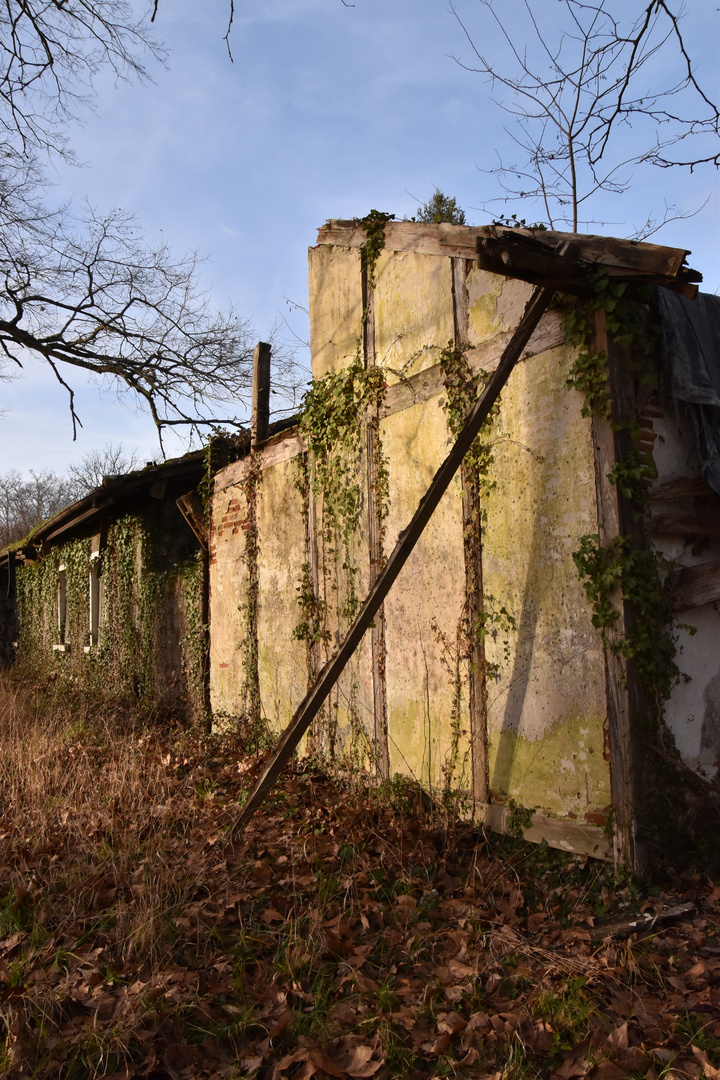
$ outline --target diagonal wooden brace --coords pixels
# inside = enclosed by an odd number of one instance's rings
[[[236,836],[245,826],[267,796],[282,770],[325,701],[373,620],[488,416],[552,297],[553,288],[537,287],[528,302],[520,322],[505,349],[496,369],[478,398],[448,455],[437,471],[408,526],[401,533],[394,548],[336,654],[324,667],[283,733],[241,813],[231,830],[231,836]]]

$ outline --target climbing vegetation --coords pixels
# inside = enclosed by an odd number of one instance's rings
[[[127,515],[110,526],[99,559],[91,561],[90,538],[71,540],[50,550],[46,556],[26,563],[18,572],[17,581],[20,634],[16,672],[21,676],[26,671],[108,698],[136,702],[147,714],[168,710],[196,719],[205,719],[205,625],[202,619],[203,560],[190,553],[180,566],[168,567],[162,555],[162,540],[136,515]],[[90,575],[93,562],[99,573],[99,620],[96,643],[90,640]],[[164,618],[171,610],[184,629],[179,643],[165,632]],[[65,576],[65,629],[59,627],[59,583],[61,566]]]
[[[628,376],[641,385],[656,387],[658,373],[654,359],[657,343],[657,330],[652,318],[652,293],[630,295],[627,284],[610,281],[606,274],[598,274],[592,279],[594,294],[589,303],[569,305],[564,317],[566,339],[580,349],[568,376],[567,385],[583,393],[583,416],[610,421],[614,433],[625,435],[626,450],[607,476],[628,504],[636,531],[618,536],[604,546],[598,533],[583,535],[573,557],[593,611],[593,623],[600,632],[607,649],[632,661],[640,685],[660,712],[681,675],[676,660],[677,634],[671,604],[662,584],[671,565],[652,547],[649,528],[648,485],[656,474],[652,456],[641,451],[639,417],[615,415],[609,391],[606,350],[591,348],[594,311],[603,311],[606,331],[626,351]],[[620,598],[631,606],[632,613],[623,632],[618,631]]]

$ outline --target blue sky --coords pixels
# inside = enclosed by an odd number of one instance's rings
[[[222,40],[227,19],[227,0],[161,0],[155,27],[169,49],[168,68],[153,67],[154,84],[142,86],[100,80],[95,110],[71,136],[84,168],[57,170],[57,201],[86,197],[94,206],[132,209],[151,240],[163,235],[176,250],[198,249],[209,257],[202,274],[218,305],[234,303],[240,314],[252,319],[260,339],[283,317],[300,338],[308,337],[305,316],[284,300],[307,304],[307,249],[325,218],[362,216],[373,208],[411,216],[437,185],[465,208],[469,224],[489,221],[479,205],[498,191],[495,179],[480,171],[493,165],[496,148],[508,152],[507,120],[492,102],[486,82],[458,66],[451,54],[470,59],[468,48],[445,0],[356,0],[352,8],[337,0],[266,0],[252,4],[237,2],[230,63]],[[30,363],[21,379],[0,386],[0,470],[50,467],[59,472],[89,450],[110,440],[138,448],[145,459],[158,457],[157,440],[149,417],[137,413],[129,394],[119,399],[76,380],[83,428],[74,444],[63,390],[52,383],[41,364]],[[591,230],[623,236],[665,199],[690,210],[710,200],[695,219],[668,224],[653,240],[693,249],[689,264],[703,271],[708,292],[720,288],[718,173],[709,169],[693,173],[644,170],[624,196],[598,199],[594,215],[608,224]],[[693,0],[684,26],[700,77],[717,93],[718,12],[711,0]],[[458,0],[456,7],[472,30],[496,56],[501,44],[487,29],[478,0]],[[183,452],[180,442],[168,442],[168,452]]]

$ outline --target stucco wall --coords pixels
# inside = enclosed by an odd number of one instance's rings
[[[291,439],[289,451],[278,461],[262,469],[255,489],[258,551],[258,626],[260,689],[262,713],[278,731],[283,728],[308,687],[304,645],[292,636],[301,616],[297,593],[305,555],[301,500],[295,484],[294,444]],[[246,709],[245,690],[247,674],[246,638],[249,570],[246,550],[249,521],[247,498],[247,462],[240,460],[219,473],[215,480],[210,529],[210,689],[212,710],[217,714],[239,715]]]
[[[580,536],[597,531],[594,463],[589,421],[581,416],[581,397],[564,386],[573,355],[568,347],[559,347],[519,364],[503,393],[499,416],[493,427],[496,487],[489,493],[483,555],[485,592],[504,605],[517,622],[508,659],[504,657],[499,640],[489,642],[488,653],[499,665],[500,676],[489,691],[490,789],[497,795],[508,794],[524,805],[595,821],[610,801],[608,762],[605,753],[605,658],[572,557]]]
[[[516,620],[508,633],[491,624],[486,646],[488,662],[497,665],[498,678],[489,682],[489,781],[493,798],[515,801],[562,818],[601,825],[610,802],[604,654],[571,556],[581,535],[598,530],[591,423],[581,416],[581,396],[565,387],[572,356],[552,315],[546,318],[504,393],[492,433],[496,486],[487,500],[482,554],[486,592]],[[312,364],[316,379],[349,365],[359,351],[384,370],[389,388],[378,432],[389,469],[389,512],[386,522],[385,554],[408,522],[450,445],[439,354],[460,334],[472,369],[492,370],[526,303],[530,287],[474,269],[469,259],[385,249],[377,262],[368,315],[370,346],[362,322],[362,269],[357,246],[319,244],[309,255]],[[465,599],[462,490],[457,476],[385,603],[385,675],[390,771],[413,776],[432,789],[441,788],[451,765],[453,785],[471,790],[468,662],[456,666]],[[306,529],[289,472],[269,464],[259,485],[261,697],[271,723],[283,727],[305,691],[306,656],[291,632],[298,619],[297,587],[307,554]],[[212,655],[211,682],[214,706],[234,713],[239,707],[242,669],[240,612],[247,573],[242,561],[244,504],[241,490],[230,482],[240,464],[218,474],[213,508],[214,548],[211,566]],[[342,744],[359,724],[368,735],[373,732],[373,671],[368,634],[332,702]],[[343,629],[337,613],[343,570],[322,538],[322,506],[311,506],[317,550],[316,585],[326,605],[328,643],[320,650],[324,658],[332,651]],[[358,471],[365,494],[361,525],[351,547],[361,596],[369,585],[366,460],[359,431]]]

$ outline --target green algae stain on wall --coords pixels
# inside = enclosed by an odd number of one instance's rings
[[[425,701],[407,697],[404,702],[389,709],[390,753],[391,771],[411,776],[431,792],[438,792],[448,779],[452,788],[468,789],[471,785],[470,764],[470,747],[466,722],[462,738],[455,754],[451,745],[451,735],[448,717],[451,706],[446,695],[428,695]]]
[[[503,277],[474,268],[467,277],[470,345],[476,345],[491,339],[504,329],[501,317],[498,312],[498,303],[506,283]]]
[[[450,260],[445,257],[420,254],[383,252],[378,261],[376,272],[375,311],[375,345],[378,361],[385,370],[388,384],[392,384],[437,364],[440,350],[454,336],[454,322],[452,300],[452,269]]]
[[[568,714],[558,719],[541,738],[533,740],[511,729],[491,728],[489,735],[490,778],[493,795],[503,800],[510,796],[523,806],[534,807],[559,816],[573,816],[582,821],[588,813],[595,814],[605,811],[611,801],[608,765],[604,758],[604,740],[603,719],[598,716],[585,716],[578,710],[571,710]]]
[[[518,621],[510,640],[510,656],[504,660],[497,642],[487,639],[488,659],[500,664],[500,679],[489,688],[490,785],[495,795],[560,816],[574,815],[579,819],[604,809],[610,801],[609,765],[604,758],[606,699],[603,650],[571,556],[580,535],[597,527],[593,455],[590,426],[580,412],[579,395],[567,394],[562,381],[573,355],[565,346],[519,365],[503,393],[500,414],[495,426],[495,473],[498,487],[488,497],[484,553],[486,590],[504,603]]]

